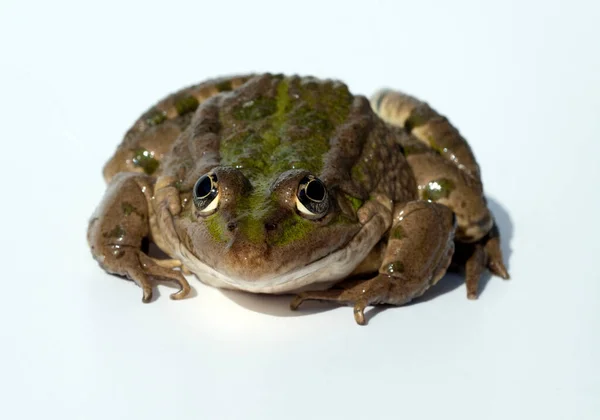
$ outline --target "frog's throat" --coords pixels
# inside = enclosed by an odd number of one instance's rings
[[[239,290],[255,293],[279,294],[297,292],[307,288],[313,290],[324,289],[345,278],[365,259],[371,250],[383,236],[390,226],[391,218],[389,214],[381,213],[376,213],[363,224],[361,228],[343,248],[307,265],[295,268],[285,273],[278,273],[259,279],[249,280],[224,274],[205,264],[180,242],[172,239],[178,237],[175,232],[172,217],[159,218],[163,226],[169,233],[163,236],[168,238],[169,246],[176,258],[184,261],[187,268],[198,276],[201,281],[215,287]]]

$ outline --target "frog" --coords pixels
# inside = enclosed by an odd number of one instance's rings
[[[504,279],[510,278],[502,257],[499,229],[487,204],[478,163],[467,141],[447,119],[422,100],[397,90],[382,89],[370,97],[352,93],[342,81],[305,76],[266,73],[215,78],[182,89],[160,100],[136,120],[102,170],[108,188],[88,224],[87,237],[93,257],[105,271],[132,281],[142,289],[142,302],[151,302],[156,282],[173,282],[179,289],[169,296],[177,301],[190,295],[191,287],[185,275],[193,275],[209,286],[261,294],[292,294],[290,309],[297,310],[305,301],[314,300],[353,307],[354,321],[364,326],[366,307],[378,305],[401,306],[419,297],[442,279],[447,271],[456,267],[464,273],[468,299],[477,299],[479,280],[486,270]],[[161,259],[149,252],[151,243],[166,255]]]

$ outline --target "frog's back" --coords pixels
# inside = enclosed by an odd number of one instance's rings
[[[220,164],[241,169],[250,180],[259,177],[270,178],[289,169],[302,168],[316,174],[322,173],[325,159],[330,148],[330,140],[338,128],[346,122],[354,99],[344,84],[334,81],[322,81],[311,78],[287,77],[266,74],[249,81],[244,87],[223,98],[219,110],[219,120],[221,125],[220,140]]]
[[[141,115],[128,131],[112,157],[106,164],[103,171],[104,177],[107,183],[119,172],[137,172],[155,176],[160,175],[163,169],[161,164],[164,158],[169,152],[174,141],[189,125],[195,112],[199,105],[208,99],[220,93],[233,91],[250,79],[253,75],[244,75],[212,79],[180,90],[164,98]]]
[[[189,181],[181,173],[181,168],[193,166],[201,173],[217,165],[240,169],[252,184],[266,186],[280,174],[289,169],[304,169],[335,185],[344,184],[343,189],[355,197],[365,198],[377,188],[384,188],[394,200],[402,201],[414,198],[417,191],[412,175],[404,160],[397,138],[376,115],[365,97],[352,95],[344,83],[333,80],[324,80],[308,77],[263,74],[254,76],[242,76],[210,80],[172,94],[143,114],[128,132],[104,170],[107,183],[117,172],[139,172],[154,176],[177,174],[184,186],[195,181],[195,171],[189,171]],[[197,137],[202,130],[214,131],[213,124],[219,125],[217,139],[179,142],[186,146],[178,151],[174,141],[187,130],[187,136]],[[199,164],[187,144],[205,149],[206,161]]]

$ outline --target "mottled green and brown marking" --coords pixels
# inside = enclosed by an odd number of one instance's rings
[[[277,106],[276,100],[272,98],[258,97],[240,105],[233,110],[233,115],[235,119],[243,121],[254,121],[263,119],[275,113]]]
[[[355,212],[362,206],[363,202],[364,201],[360,199],[347,194],[345,194],[346,197],[351,204]]]
[[[129,216],[132,214],[138,215],[141,219],[145,219],[145,215],[141,212],[134,206],[130,203],[126,201],[125,201],[121,204],[121,208],[125,216]]]
[[[298,78],[281,78],[272,97],[262,96],[252,99],[229,110],[222,110],[220,117],[224,126],[230,127],[231,115],[237,124],[236,130],[226,130],[220,146],[221,164],[241,168],[254,185],[259,178],[270,179],[289,169],[302,168],[318,174],[323,166],[323,159],[329,148],[329,141],[336,127],[345,121],[353,98],[344,85],[330,82],[307,84]]]
[[[133,151],[133,157],[132,161],[135,166],[143,169],[146,174],[151,175],[158,169],[159,165],[159,161],[154,157],[154,153],[144,148],[138,148]]]
[[[210,235],[216,240],[223,243],[227,241],[227,239],[224,233],[224,229],[223,222],[219,214],[213,214],[215,215],[208,216],[205,220],[205,224]],[[191,220],[194,221],[194,219]]]
[[[280,229],[280,235],[275,239],[274,244],[277,245],[284,245],[303,238],[314,229],[313,224],[300,216],[294,217],[286,218]]]
[[[102,235],[107,238],[111,238],[120,239],[126,236],[126,232],[121,225],[116,225],[111,231],[107,232],[106,232]]]
[[[436,180],[430,181],[421,191],[421,195],[424,200],[437,201],[443,198],[447,198],[454,189],[455,187],[454,183],[451,180],[444,178]]]
[[[400,224],[399,224],[392,228],[392,229],[390,237],[392,239],[398,239],[398,240],[402,239],[406,237],[406,234],[403,228]]]
[[[216,89],[220,92],[225,92],[230,91],[233,89],[231,80],[223,80],[222,82],[218,83],[215,85]]]
[[[409,116],[404,123],[404,126],[408,132],[412,131],[416,127],[422,126],[426,124],[433,116],[428,107],[418,106],[414,109],[413,109]]]
[[[270,196],[268,188],[278,175],[290,169],[305,169],[317,175],[323,170],[324,158],[329,150],[329,142],[336,128],[346,120],[353,99],[345,85],[332,82],[306,82],[297,77],[268,76],[276,82],[271,92],[264,92],[232,107],[223,107],[220,112],[220,120],[224,128],[219,151],[222,165],[242,169],[254,188],[248,196],[238,197],[237,209],[248,217],[240,218],[238,228],[245,233],[250,240],[260,240],[264,235],[264,221],[266,216],[277,209],[277,205]],[[290,226],[280,230],[285,234],[276,240],[279,245],[301,237],[316,227],[302,218],[292,216],[289,220]]]
[[[395,261],[393,262],[388,264],[386,268],[387,273],[391,275],[392,275],[405,272],[404,271],[404,266],[402,262],[400,261]]]
[[[123,202],[121,206],[122,208],[122,210],[125,216],[129,216],[131,214],[136,211],[134,206],[132,205],[128,202]]]
[[[186,96],[179,99],[175,102],[175,107],[178,114],[180,116],[193,112],[198,108],[199,104],[198,99],[193,96]]]
[[[422,147],[415,146],[409,145],[411,146],[404,146],[403,148],[403,152],[404,156],[408,156],[414,154],[423,153],[425,152]]]
[[[146,117],[146,123],[150,126],[155,126],[160,124],[164,122],[167,118],[166,113],[163,111],[158,110],[154,110],[149,112],[149,113]]]

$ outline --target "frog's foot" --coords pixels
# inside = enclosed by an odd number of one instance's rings
[[[388,304],[397,306],[405,304],[422,295],[431,285],[436,283],[444,274],[452,256],[453,248],[451,248],[441,260],[436,270],[428,275],[411,277],[403,275],[393,275],[381,273],[370,279],[364,280],[347,280],[331,289],[322,291],[309,291],[300,293],[290,302],[290,309],[297,310],[301,304],[307,300],[330,301],[343,305],[349,305],[354,307],[354,318],[358,325],[366,325],[364,310],[371,305]]]
[[[174,259],[161,259],[149,257],[153,262],[155,264],[161,267],[168,268],[168,269],[181,268],[182,264],[180,260]]]
[[[391,275],[379,274],[375,277],[367,280],[349,280],[345,281],[331,289],[320,291],[309,291],[300,293],[294,298],[290,304],[291,310],[297,310],[302,303],[308,300],[327,301],[332,301],[342,305],[349,305],[354,307],[354,317],[356,322],[360,325],[365,325],[365,320],[364,311],[367,306],[382,303],[388,303],[390,300],[390,292],[392,289],[394,280]]]
[[[500,238],[495,224],[490,233],[477,242],[470,244],[461,244],[457,247],[461,250],[458,254],[458,264],[464,263],[467,292],[467,297],[472,300],[477,299],[479,281],[485,268],[489,269],[493,274],[506,280],[510,278],[509,274],[505,266],[500,245]]]
[[[172,269],[179,268],[183,275],[193,275],[192,271],[185,266],[183,264],[180,260],[174,259],[160,259],[149,257],[157,265],[165,268]]]
[[[332,301],[342,304],[354,305],[354,318],[359,325],[365,325],[364,309],[370,305],[383,304],[402,305],[423,294],[428,288],[437,283],[444,274],[451,261],[454,250],[454,237],[455,221],[452,211],[443,205],[424,201],[415,201],[396,205],[397,223],[391,227],[391,233],[379,272],[375,277],[364,280],[345,280],[331,289],[323,291],[308,291],[300,294],[289,304],[292,310],[297,309],[305,300],[319,300]]]
[[[143,302],[149,302],[152,297],[152,286],[151,279],[171,281],[176,283],[181,287],[179,291],[171,295],[171,299],[181,299],[189,294],[190,286],[180,271],[172,270],[181,263],[175,259],[157,260],[150,257],[141,250],[144,241],[150,234],[149,220],[151,216],[149,203],[152,199],[151,190],[151,179],[145,176],[134,173],[119,173],[113,177],[101,205],[92,219],[88,227],[88,241],[93,255],[100,264],[107,272],[126,277],[132,280],[143,289]]]
[[[174,265],[174,260],[156,260],[148,256],[141,251],[131,249],[124,251],[123,257],[119,259],[119,267],[115,272],[126,276],[143,289],[143,296],[142,301],[146,303],[150,302],[152,298],[153,290],[151,279],[175,282],[179,286],[180,290],[170,295],[171,299],[177,300],[185,298],[189,294],[190,290],[189,284],[181,272],[172,269],[182,264]],[[106,267],[111,272],[110,268]]]
[[[487,258],[487,268],[494,274],[506,280],[510,279],[510,276],[505,266],[500,245],[500,237],[493,237],[488,240],[485,245],[484,248]]]

